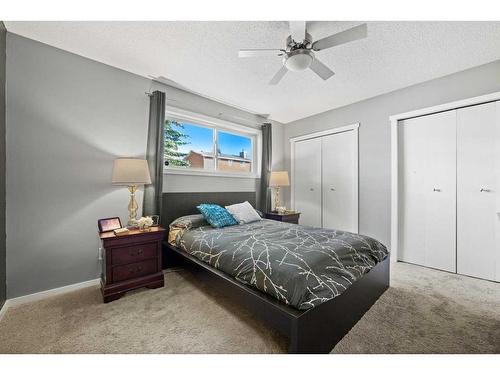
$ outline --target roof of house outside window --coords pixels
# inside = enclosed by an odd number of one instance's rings
[[[218,154],[217,158],[222,159],[231,160],[235,161],[246,162],[250,163],[252,159],[246,158],[244,158],[239,156],[226,154]],[[197,154],[202,156],[205,158],[212,158],[214,157],[213,153],[209,153],[200,151],[201,152],[193,151],[191,150],[187,156],[186,155],[185,159],[189,157],[192,154]]]

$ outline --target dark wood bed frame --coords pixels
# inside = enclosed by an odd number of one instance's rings
[[[338,297],[305,311],[295,309],[253,288],[239,282],[229,275],[205,263],[176,247],[169,245],[165,240],[163,248],[164,268],[180,265],[191,269],[196,277],[212,285],[224,294],[234,300],[270,326],[290,339],[288,353],[329,353],[333,348],[349,331],[370,308],[389,286],[389,257],[375,267],[361,279],[357,281]],[[162,207],[162,225],[166,227],[177,217],[197,213],[196,206],[201,203],[213,203],[224,205],[248,201],[255,206],[255,192],[225,192],[223,193],[164,193]]]

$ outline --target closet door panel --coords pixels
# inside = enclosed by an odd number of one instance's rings
[[[434,115],[428,116],[425,127],[427,133],[425,149],[426,155],[425,159],[426,177],[424,184],[426,204],[426,235],[426,265],[430,267],[456,273],[456,111],[450,111]]]
[[[425,140],[423,135],[424,129],[420,126],[416,119],[412,119],[399,122],[399,174],[400,178],[399,197],[401,204],[399,223],[400,242],[398,248],[398,259],[407,262],[421,265],[425,265],[425,248],[426,244],[425,231],[425,207],[426,201],[425,197],[424,180],[426,171],[424,158]]]
[[[457,197],[458,201],[457,222],[457,273],[485,279],[496,280],[496,265],[500,243],[500,221],[497,215],[498,209],[498,175],[500,167],[500,126],[496,112],[498,106],[496,102],[459,109],[457,115]]]
[[[495,279],[496,281],[500,282],[500,100],[495,103],[496,107],[495,110],[496,114],[495,119],[496,128],[495,132],[496,140],[496,150],[494,155],[496,162],[494,173],[495,189],[495,210],[496,214],[495,223],[495,241],[496,245],[495,250],[496,254],[495,259],[496,266]]]
[[[401,238],[399,247],[400,251],[399,259],[405,261],[452,272],[456,271],[456,110],[402,121],[400,125],[399,145],[400,149],[400,196],[401,200],[400,225]]]
[[[294,208],[301,213],[300,224],[305,225],[318,227],[322,227],[321,217],[321,138],[310,139],[296,142],[294,148]]]
[[[322,154],[323,218],[323,228],[342,230],[352,232],[357,232],[357,216],[355,212],[357,205],[357,183],[356,179],[357,169],[356,158],[357,160],[356,134],[353,130],[322,137]]]

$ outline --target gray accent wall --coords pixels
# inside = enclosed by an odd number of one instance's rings
[[[5,303],[6,297],[6,243],[5,222],[6,208],[5,187],[6,181],[5,158],[5,119],[6,113],[5,96],[6,74],[6,29],[2,21],[0,21],[0,310]]]
[[[167,91],[167,104],[211,116],[239,116],[245,125],[259,119],[254,115],[174,87],[159,85],[146,78],[7,32],[7,194],[7,297],[11,298],[94,279],[100,275],[98,256],[97,218],[120,216],[125,223],[127,216],[128,193],[126,188],[114,187],[110,184],[113,159],[122,156],[145,157],[149,101],[145,93],[159,88]],[[166,175],[165,191],[255,191],[256,179],[180,176]],[[282,155],[282,128],[277,124],[278,139],[276,153]],[[137,201],[142,203],[142,192],[138,193]],[[275,157],[281,163],[282,157]]]
[[[391,181],[391,145],[389,116],[400,113],[490,93],[500,91],[500,60],[491,63],[399,90],[289,123],[284,126],[285,150],[285,165],[290,171],[290,149],[289,138],[359,122],[359,232],[371,236],[390,246]],[[287,201],[290,205],[290,190],[286,189]]]

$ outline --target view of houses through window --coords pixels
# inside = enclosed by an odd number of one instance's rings
[[[172,168],[178,168],[237,173],[249,173],[253,171],[253,137],[239,134],[233,132],[168,118],[165,122],[164,131],[165,142],[164,152],[165,166]]]

